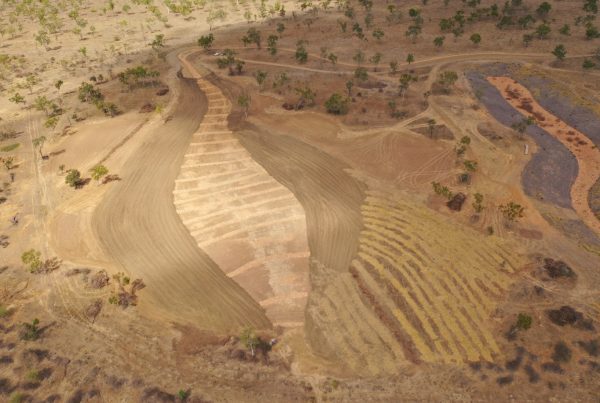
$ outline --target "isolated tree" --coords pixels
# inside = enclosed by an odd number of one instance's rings
[[[551,29],[549,25],[545,23],[544,23],[542,24],[541,24],[536,28],[535,33],[539,40],[540,39],[547,39],[551,31]]]
[[[359,65],[363,64],[365,60],[365,53],[360,50],[359,49],[353,57],[353,60]]]
[[[267,78],[267,72],[261,70],[257,70],[254,76],[258,85],[261,90],[263,89],[263,85],[265,82]]]
[[[557,61],[562,61],[565,59],[567,52],[565,46],[562,44],[558,44],[552,52],[552,54],[556,57]]]
[[[391,75],[395,75],[398,72],[399,66],[397,61],[392,61],[389,63],[390,69],[390,71]]]
[[[451,90],[450,89],[454,84],[457,81],[458,77],[457,73],[453,71],[445,71],[440,74],[438,78],[438,82],[443,88],[446,93],[447,93]]]
[[[334,53],[329,53],[327,57],[328,60],[335,66],[337,62],[338,58]]]
[[[69,169],[65,177],[65,183],[70,186],[74,188],[76,188],[80,185],[81,181],[81,175],[79,171],[75,169]]]
[[[384,36],[385,35],[383,30],[379,29],[375,29],[372,33],[372,35],[377,41],[381,41],[381,40]]]
[[[431,118],[427,120],[427,122],[429,130],[430,137],[433,138],[434,131],[435,129],[436,123],[435,119]]]
[[[280,21],[277,25],[277,26],[276,30],[279,35],[280,38],[285,30],[285,24],[281,22]]]
[[[300,109],[306,106],[310,107],[315,105],[316,92],[308,86],[298,87],[294,89],[299,96],[299,100],[296,105],[296,109]]]
[[[570,26],[567,24],[565,24],[559,29],[559,33],[563,35],[568,36],[570,35]]]
[[[64,83],[63,81],[59,79],[60,80],[55,81],[54,85],[58,92],[60,92],[60,89]]]
[[[99,182],[101,178],[108,174],[109,171],[107,167],[101,164],[98,164],[90,169],[91,177],[97,182]]]
[[[207,34],[209,35],[204,35],[199,38],[198,41],[198,45],[202,47],[203,49],[207,51],[212,47],[214,40],[214,35],[211,33]]]
[[[525,47],[528,47],[531,42],[533,41],[534,37],[532,34],[525,34],[522,36],[522,40]]]
[[[369,61],[373,64],[375,65],[374,71],[377,72],[378,70],[378,66],[381,60],[382,56],[383,55],[379,52],[376,52],[373,56],[369,58]]]
[[[46,137],[44,136],[40,136],[35,138],[32,140],[33,147],[38,149],[41,158],[42,157],[43,159],[43,154],[42,149],[44,144],[46,140]]]
[[[585,58],[582,64],[582,67],[587,70],[594,68],[597,65],[591,60],[586,58],[586,60]]]
[[[475,45],[477,46],[481,41],[481,35],[478,33],[473,33],[470,37],[471,42]]]
[[[298,63],[303,64],[307,62],[308,58],[308,53],[305,47],[305,41],[301,40],[297,42],[297,43],[295,55],[295,59],[296,59]]]
[[[535,119],[532,116],[525,118],[522,119],[518,122],[511,125],[512,128],[516,131],[522,136],[525,132],[529,126],[533,125],[535,123]]]
[[[86,47],[82,47],[78,49],[78,52],[82,55],[84,59],[87,59],[87,49]]]
[[[21,259],[22,263],[29,266],[29,271],[32,273],[38,272],[42,268],[43,264],[41,257],[41,252],[34,249],[30,249],[21,255]]]
[[[36,110],[45,112],[45,113],[48,117],[49,111],[49,109],[51,105],[51,101],[46,98],[48,97],[44,96],[39,96],[35,98],[33,105]]]
[[[165,46],[164,43],[164,34],[157,34],[150,44],[151,48],[156,52],[158,53]]]
[[[242,38],[242,42],[244,43],[244,46],[253,43],[257,46],[258,49],[261,49],[261,32],[255,28],[250,28],[247,32]]]
[[[366,68],[362,67],[359,67],[355,69],[354,73],[354,77],[358,80],[363,82],[368,80],[368,73]]]
[[[586,28],[585,35],[587,40],[596,39],[596,38],[600,38],[600,32],[597,27],[594,26],[590,24],[588,24],[588,26]]]
[[[250,96],[246,94],[241,94],[243,95],[238,96],[237,101],[238,106],[242,107],[244,110],[246,119],[248,115],[248,111],[250,107],[251,102],[251,98]]]
[[[269,35],[267,39],[267,49],[272,56],[274,56],[277,52],[277,44],[279,37],[276,35]]]
[[[409,87],[411,82],[415,81],[416,78],[411,75],[412,74],[406,73],[402,73],[399,79],[399,91],[400,95],[404,98],[404,96],[407,91]]]
[[[410,52],[407,56],[406,61],[409,65],[415,61],[415,58],[413,54],[411,53]]]
[[[345,86],[348,93],[348,97],[352,97],[352,90],[354,86],[354,84],[353,80],[348,80],[347,82],[346,80]]]
[[[17,92],[13,93],[15,94],[8,100],[18,105],[19,103],[25,104],[25,98]]]
[[[333,93],[325,102],[325,107],[328,113],[339,115],[346,114],[348,111],[348,99],[344,97],[338,93]]]
[[[247,326],[242,332],[240,336],[240,340],[251,352],[252,357],[254,357],[256,352],[256,348],[260,345],[260,339],[255,334],[253,329]]]
[[[549,12],[550,12],[552,8],[551,4],[545,1],[544,2],[540,4],[538,8],[536,10],[537,14],[543,17],[547,16]]]
[[[444,36],[437,36],[439,37],[435,37],[433,41],[434,45],[438,48],[441,48],[443,45],[445,38]]]

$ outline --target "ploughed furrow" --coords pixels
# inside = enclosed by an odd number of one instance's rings
[[[184,58],[181,63],[196,78],[198,86],[205,94],[208,101],[207,113],[192,138],[183,160],[173,193],[174,202],[177,213],[199,247],[210,256],[225,273],[243,287],[265,310],[268,318],[276,325],[287,327],[303,326],[306,302],[309,289],[308,262],[309,253],[304,212],[300,204],[289,190],[277,181],[258,164],[240,142],[237,136],[228,129],[227,118],[231,111],[231,104],[218,87],[202,76],[196,67]]]
[[[392,333],[396,341],[402,345],[405,351],[414,352],[413,360],[435,362],[493,361],[501,355],[492,331],[486,326],[499,298],[504,295],[512,280],[511,276],[521,264],[521,256],[512,256],[510,261],[506,258],[510,245],[496,237],[481,238],[480,234],[470,229],[456,226],[447,218],[407,199],[399,200],[380,192],[368,191],[362,208],[363,226],[359,240],[359,250],[351,269],[366,302]]]

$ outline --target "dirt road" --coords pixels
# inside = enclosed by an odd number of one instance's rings
[[[112,258],[116,267],[134,277],[141,277],[148,287],[141,292],[140,310],[153,317],[158,315],[167,320],[194,323],[197,327],[222,331],[237,331],[242,325],[251,325],[257,328],[267,328],[271,326],[262,308],[239,286],[225,275],[213,261],[199,249],[177,214],[173,204],[173,194],[174,184],[192,135],[200,124],[206,111],[206,100],[192,80],[180,80],[181,92],[171,120],[150,133],[147,140],[136,153],[131,156],[120,176],[124,179],[113,186],[95,211],[92,226],[106,254]]]

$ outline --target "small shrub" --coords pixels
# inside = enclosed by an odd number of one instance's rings
[[[518,316],[516,324],[516,328],[519,330],[527,330],[531,327],[532,323],[532,317],[526,314],[520,313]]]
[[[552,356],[553,361],[558,362],[565,362],[565,363],[570,361],[572,355],[571,350],[563,341],[560,341],[554,345],[554,352]]]
[[[1,305],[0,306],[0,318],[4,318],[8,316],[10,313],[9,309]]]
[[[38,326],[40,321],[36,318],[30,323],[22,323],[22,330],[20,336],[21,340],[33,341],[38,339],[41,332]]]
[[[36,370],[30,370],[26,375],[25,377],[28,381],[36,383],[40,381],[41,375],[40,377],[40,372]]]

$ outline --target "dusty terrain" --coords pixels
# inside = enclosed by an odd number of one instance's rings
[[[0,49],[0,156],[3,162],[0,186],[0,401],[97,402],[128,401],[595,401],[600,391],[600,304],[599,138],[600,119],[600,39],[592,37],[596,11],[578,1],[552,2],[549,12],[535,2],[512,1],[494,12],[493,3],[431,1],[411,6],[395,2],[227,2],[214,1],[82,2],[54,4],[21,2],[0,4],[3,43]],[[344,104],[338,115],[328,106],[334,92]],[[215,35],[206,50],[197,45],[199,36]],[[560,43],[566,48],[566,58],[554,49]],[[82,178],[69,184],[74,168]],[[551,33],[534,31],[547,23]]]

